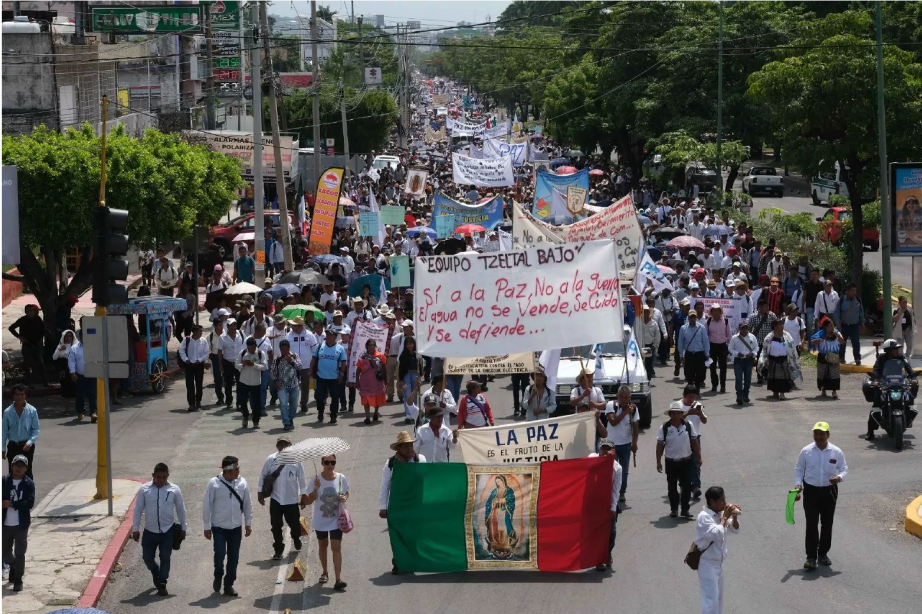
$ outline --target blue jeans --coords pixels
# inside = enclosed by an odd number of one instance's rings
[[[75,408],[78,415],[85,415],[85,406],[89,405],[89,412],[91,415],[96,413],[97,397],[97,382],[95,378],[86,378],[78,373],[75,385]]]
[[[243,531],[243,527],[238,527],[234,529],[226,529],[218,527],[212,527],[212,534],[214,545],[214,577],[219,580],[223,577],[225,589],[233,587],[236,578],[239,555]],[[226,574],[224,568],[225,554],[227,559]]]
[[[142,535],[141,543],[142,549],[142,558],[145,564],[159,583],[165,585],[169,577],[173,540],[173,527],[162,533],[155,533],[145,529]],[[158,548],[160,562],[159,567],[155,558]]]
[[[298,386],[293,388],[284,388],[277,390],[277,394],[280,404],[280,410],[282,421],[285,426],[293,425],[293,418],[298,409],[300,393]]]
[[[259,407],[262,416],[266,416],[266,405],[268,388],[270,381],[270,373],[268,369],[261,372],[261,380],[259,398]]]
[[[408,371],[403,378],[403,383],[405,387],[404,400],[403,404],[406,417],[409,417],[409,413],[407,400],[416,385],[419,375],[417,371]],[[420,407],[420,400],[416,398],[416,405]]]
[[[624,495],[626,491],[632,451],[631,450],[631,443],[616,445],[615,448],[615,454],[618,461],[622,468],[622,482],[619,494]]]
[[[446,375],[445,377],[447,389],[451,392],[456,402],[460,402],[460,396],[463,379],[463,375]]]
[[[746,358],[744,359],[736,358],[733,363],[734,367],[736,394],[737,398],[743,399],[748,398],[750,390],[754,358]]]
[[[841,362],[845,363],[846,344],[850,341],[852,346],[853,356],[856,365],[860,360],[861,356],[860,351],[860,324],[846,324],[842,323],[840,327],[840,331],[844,339],[839,352]]]
[[[215,354],[210,356],[215,393],[219,404],[224,403],[224,394],[223,387],[224,383],[223,379],[223,375],[221,371],[221,362],[217,355]]]
[[[814,307],[806,307],[804,311],[804,322],[806,327],[807,335],[808,341],[814,332],[815,332],[813,327],[814,319]]]
[[[322,419],[324,411],[324,407],[328,396],[330,397],[330,416],[331,422],[336,422],[337,416],[339,409],[341,393],[341,388],[345,385],[337,379],[330,379],[316,378],[315,398],[317,406],[318,415],[318,419]]]

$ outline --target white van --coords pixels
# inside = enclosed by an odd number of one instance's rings
[[[844,173],[837,161],[831,171],[819,171],[818,176],[811,179],[811,195],[814,205],[819,206],[828,205],[830,196],[836,194],[849,199],[849,192],[846,184],[844,180]],[[862,194],[862,200],[872,201],[875,197],[873,190]],[[848,170],[847,166],[844,170]]]
[[[450,146],[452,151],[456,151],[461,148],[469,146],[473,141],[473,135],[465,132],[453,132],[450,138]]]

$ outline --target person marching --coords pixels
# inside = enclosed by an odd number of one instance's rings
[[[336,454],[323,456],[321,461],[323,469],[313,482],[313,489],[308,495],[307,502],[314,505],[312,524],[318,539],[319,555],[322,571],[319,581],[320,585],[328,582],[327,550],[328,544],[332,551],[335,577],[334,590],[343,591],[348,585],[341,579],[342,563],[341,547],[343,534],[339,524],[341,507],[349,497],[349,483],[344,475],[335,471]]]
[[[208,341],[202,337],[203,327],[197,324],[192,326],[192,336],[184,338],[180,346],[180,355],[184,362],[185,378],[188,408],[189,412],[200,410],[203,393],[203,381],[206,361],[209,357],[210,349]]]
[[[723,563],[728,554],[727,533],[739,533],[738,515],[742,511],[739,505],[727,503],[724,489],[718,486],[711,486],[705,493],[706,504],[697,517],[694,542],[701,552],[698,569],[702,614],[723,614],[724,583]]]
[[[829,442],[830,434],[830,425],[825,422],[817,422],[813,428],[813,442],[802,449],[795,466],[794,474],[795,488],[798,492],[795,500],[800,500],[802,494],[806,525],[805,545],[806,553],[805,570],[815,570],[818,564],[831,565],[828,553],[831,547],[833,522],[838,495],[838,484],[844,480],[849,470],[842,450]],[[817,525],[822,525],[819,533]]]
[[[630,387],[623,385],[618,390],[616,401],[609,401],[602,412],[602,420],[606,427],[606,440],[612,442],[614,446],[614,453],[623,472],[623,479],[620,479],[619,502],[626,502],[625,496],[628,480],[629,470],[632,452],[636,456],[639,431],[639,411],[631,401]]]
[[[696,434],[699,450],[701,449],[701,424],[707,424],[708,419],[707,416],[703,411],[703,405],[697,400],[700,392],[697,387],[687,384],[683,391],[682,403],[682,407],[684,414],[684,419],[693,427]],[[692,498],[696,499],[700,499],[701,491],[700,465],[695,462],[694,466],[694,474],[690,484],[693,491]],[[695,461],[697,461],[697,453],[695,455]]]
[[[731,339],[728,350],[730,356],[733,360],[736,391],[736,404],[741,405],[749,402],[753,364],[759,347],[756,337],[749,332],[749,322],[743,319],[738,326],[738,333]]]
[[[390,488],[394,464],[398,462],[427,462],[426,457],[414,450],[415,437],[405,430],[398,433],[396,442],[389,445],[395,454],[387,460],[383,469],[381,486],[379,492],[379,517],[387,520],[390,495]],[[392,559],[392,573],[396,575],[400,572]]]
[[[694,384],[700,388],[705,385],[706,371],[706,362],[710,355],[710,344],[705,327],[698,322],[698,314],[692,310],[688,314],[688,322],[682,326],[677,335],[679,357],[685,368],[685,375],[687,384]]]
[[[439,397],[434,394],[425,394],[424,399],[424,405],[428,422],[418,428],[416,432],[416,439],[413,445],[415,451],[433,462],[449,462],[451,450],[458,444],[458,432],[443,423],[448,411],[444,408],[439,406]]]
[[[277,458],[284,449],[292,445],[289,436],[282,435],[277,438],[276,451],[268,456],[262,468],[257,487],[259,504],[264,507],[266,497],[270,499],[269,510],[274,552],[273,560],[280,560],[284,551],[283,522],[288,526],[296,550],[300,550],[302,545],[300,537],[300,512],[308,503],[308,486],[302,463],[277,464]]]
[[[185,539],[187,528],[186,512],[182,493],[178,486],[169,482],[169,469],[165,463],[157,463],[154,468],[151,481],[144,484],[138,489],[132,524],[132,539],[141,543],[143,561],[151,573],[158,595],[167,597],[168,593],[166,587],[169,576],[173,548],[175,541]],[[140,532],[141,515],[145,515],[145,528],[142,536]],[[160,564],[154,559],[158,549]]]
[[[613,561],[612,554],[616,540],[617,530],[617,519],[620,512],[619,499],[623,501],[622,481],[623,467],[619,462],[616,455],[616,446],[610,439],[604,438],[599,441],[599,453],[590,453],[589,457],[599,457],[603,456],[612,458],[613,464],[613,473],[610,510],[611,515],[608,556],[605,564],[596,564],[596,571],[604,571],[612,568]]]
[[[214,542],[214,572],[213,591],[219,593],[223,580],[225,596],[238,596],[233,586],[236,576],[243,533],[241,524],[245,524],[245,536],[250,537],[252,530],[252,506],[249,489],[246,480],[240,476],[239,461],[235,456],[225,456],[221,461],[222,474],[211,479],[206,487],[203,506],[204,537]],[[224,566],[225,556],[227,560],[226,575]]]
[[[13,586],[13,590],[18,592],[23,590],[23,578],[25,570],[25,557],[28,541],[28,530],[31,523],[31,511],[35,502],[35,484],[27,471],[30,464],[29,459],[24,454],[18,454],[10,461],[10,472],[2,477],[2,551],[4,564],[9,566],[9,579]]]
[[[670,516],[674,518],[679,515],[679,505],[681,501],[681,516],[687,519],[694,518],[690,511],[691,486],[694,459],[693,453],[697,455],[697,464],[701,467],[702,459],[697,441],[697,433],[692,425],[684,419],[681,401],[672,401],[667,413],[670,419],[659,428],[657,435],[657,445],[656,449],[657,471],[663,473],[662,456],[666,455],[666,472],[669,502],[671,510]],[[681,499],[678,489],[681,488]]]

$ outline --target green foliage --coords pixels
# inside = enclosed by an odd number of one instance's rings
[[[324,81],[334,85],[342,80],[345,85],[359,88],[363,86],[362,58],[364,54],[364,67],[379,67],[382,72],[382,83],[387,86],[393,86],[397,84],[398,62],[395,45],[391,44],[392,40],[388,34],[368,24],[363,24],[360,37],[358,24],[354,24],[341,20],[337,22],[337,35],[341,41],[365,41],[362,45],[351,42],[344,42],[337,44],[332,54],[321,65]]]
[[[801,255],[806,255],[811,263],[820,269],[831,269],[841,273],[847,265],[844,252],[830,243],[818,240],[818,228],[810,213],[788,215],[780,210],[761,210],[757,216],[748,216],[737,211],[731,212],[731,217],[738,222],[743,221],[754,228],[754,235],[765,241],[769,238],[775,238],[777,247],[792,255],[792,261]]]
[[[353,88],[345,88],[343,94],[346,100],[348,130],[351,153],[366,152],[382,148],[387,142],[391,128],[396,122],[398,113],[397,104],[389,93],[382,89],[360,91]],[[339,89],[331,84],[323,84],[321,88],[320,103],[321,139],[335,138],[338,150],[342,151],[343,139]],[[289,129],[298,131],[300,142],[312,140],[313,130],[312,96],[307,91],[299,90],[285,98]],[[264,101],[265,111],[264,115],[268,116],[268,101]]]

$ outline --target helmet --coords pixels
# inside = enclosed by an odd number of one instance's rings
[[[882,343],[880,347],[885,351],[895,349],[899,349],[901,345],[897,340],[891,338],[886,340]]]

